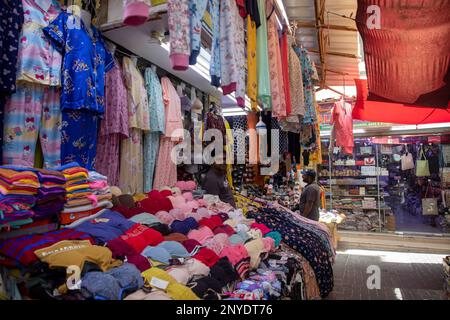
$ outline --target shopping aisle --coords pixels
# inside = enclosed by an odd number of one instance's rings
[[[443,255],[379,251],[349,249],[338,252],[334,268],[334,289],[328,299],[333,300],[427,300],[447,300],[446,295],[443,289],[443,280],[442,261]],[[367,268],[372,265],[379,266],[381,274],[381,288],[371,290],[367,289],[367,279],[371,274],[367,274]]]

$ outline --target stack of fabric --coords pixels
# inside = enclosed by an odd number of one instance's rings
[[[14,170],[8,167],[0,167],[0,229],[5,227],[9,228],[31,223],[34,216],[32,208],[36,202],[36,198],[40,184],[37,176],[34,172],[25,170],[19,171]]]
[[[36,173],[40,183],[40,187],[38,191],[36,204],[33,208],[35,215],[35,220],[39,220],[53,217],[60,214],[64,207],[66,194],[65,183],[66,185],[66,180],[63,174],[57,171],[40,169],[36,169]]]
[[[105,177],[95,172],[90,173],[84,168],[73,162],[60,167],[59,169],[66,179],[65,187],[67,194],[64,209],[61,215],[61,224],[64,225],[69,224],[81,218],[90,216],[105,208],[113,206],[110,201],[112,197]]]

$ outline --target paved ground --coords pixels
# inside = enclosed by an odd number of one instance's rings
[[[443,280],[442,261],[443,255],[393,252],[349,249],[338,253],[334,267],[335,287],[328,299],[333,300],[411,300],[440,300],[447,299],[446,294],[443,290]],[[380,289],[368,290],[367,285],[367,280],[373,273],[367,274],[367,268],[372,265],[378,266],[380,270]]]

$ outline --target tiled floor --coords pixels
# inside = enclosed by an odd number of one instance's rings
[[[443,289],[443,280],[442,261],[443,255],[393,252],[349,249],[338,253],[334,267],[335,287],[328,299],[333,300],[427,300],[440,300],[447,299],[446,294]],[[368,266],[378,266],[380,270],[380,289],[368,289],[367,280],[374,273],[367,273]]]

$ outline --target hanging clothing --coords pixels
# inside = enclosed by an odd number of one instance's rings
[[[166,76],[161,79],[162,95],[165,108],[164,112],[165,118],[165,129],[164,136],[178,142],[179,141],[183,140],[184,136],[183,131],[183,126],[181,110],[181,101],[176,90],[171,82]]]
[[[96,159],[96,171],[107,177],[108,184],[112,186],[119,186],[120,154],[120,143],[123,139],[125,135],[118,133],[112,133],[107,135],[99,135],[97,142]],[[128,132],[127,135],[128,138]]]
[[[294,49],[296,53],[299,57],[301,62],[302,70],[303,89],[304,93],[305,109],[305,114],[303,119],[303,123],[308,124],[317,122],[317,116],[315,108],[314,99],[315,92],[314,89],[314,85],[318,79],[317,76],[317,72],[312,62],[306,49],[302,48],[295,47]]]
[[[276,118],[283,118],[287,116],[286,109],[286,99],[282,71],[280,45],[277,26],[276,15],[273,13],[275,9],[273,2],[273,0],[266,0],[266,7],[271,13],[267,22],[268,34],[269,63],[270,79],[272,103],[272,116]]]
[[[333,107],[332,114],[332,121],[334,133],[336,140],[336,146],[343,147],[345,153],[352,154],[354,144],[353,127],[352,110],[352,106],[344,101],[344,99],[342,99],[335,103]]]
[[[31,83],[18,84],[16,92],[10,98],[5,106],[4,123],[4,128],[3,163],[13,165],[28,167],[33,167],[34,163],[37,140],[39,136],[44,158],[44,166],[47,168],[58,167],[61,163],[61,132],[60,89]]]
[[[155,167],[157,163],[159,147],[160,147],[160,140],[161,134],[158,132],[147,132],[144,136],[144,160],[143,158],[144,164],[144,192],[150,192],[153,188],[153,183],[155,171]]]
[[[292,46],[294,43],[294,39],[290,36],[288,39],[288,50],[289,56],[288,55],[289,66],[289,82],[290,86],[291,106],[291,115],[297,115],[304,116],[306,111],[305,110],[305,104],[304,91],[302,90],[303,86],[302,65],[300,60]]]
[[[175,143],[168,138],[161,136],[160,141],[158,156],[157,164],[155,170],[155,175],[154,179],[153,188],[158,190],[165,186],[173,186],[177,181],[177,167],[171,157],[171,153],[174,147],[175,147]]]
[[[211,86],[219,87],[221,83],[221,74],[220,41],[220,0],[209,0],[209,8],[213,26],[212,25],[212,30],[213,36],[211,48],[211,59],[210,64]]]
[[[149,112],[150,116],[149,122],[150,132],[159,132],[164,135],[165,131],[165,113],[164,103],[162,95],[162,87],[157,75],[150,67],[145,70],[145,83],[147,91]]]
[[[140,72],[129,57],[123,57],[123,74],[125,81],[125,85],[127,89],[128,103],[128,127],[140,129],[146,131],[150,130],[149,123],[149,118],[148,99],[145,87],[144,79]]]
[[[155,189],[159,189],[165,186],[171,186],[175,184],[177,180],[177,167],[171,156],[172,151],[176,143],[181,141],[184,137],[183,126],[181,114],[181,102],[177,92],[170,80],[166,77],[161,78],[161,84],[163,96],[163,100],[165,107],[165,134],[160,137],[160,143],[157,164],[156,166],[153,187]]]
[[[24,12],[22,2],[22,0],[13,0],[8,2],[9,5],[0,5],[0,58],[0,70],[3,70],[0,74],[0,113],[3,112],[2,94],[14,93],[16,90],[16,84],[17,64],[19,48],[20,45],[19,38],[24,20]],[[3,129],[0,133],[0,137],[3,133]],[[0,114],[0,123],[2,119]]]
[[[245,0],[245,8],[247,13],[250,17],[253,22],[255,22],[256,28],[259,28],[261,24],[260,15],[258,7],[258,2],[254,0]]]
[[[244,106],[245,102],[245,46],[243,21],[239,14],[239,10],[235,0],[226,0],[221,2],[220,11],[220,38],[221,84],[224,96],[236,91],[236,97],[239,106]]]
[[[257,49],[257,31],[256,24],[249,15],[247,18],[247,94],[251,102],[251,106],[252,110],[256,111],[257,109],[258,80],[257,73],[257,61],[256,57]]]
[[[122,141],[120,153],[121,154],[120,163],[120,169],[119,186],[123,193],[130,194],[142,193],[143,191],[144,174],[143,169],[143,130],[135,128],[130,128],[129,134],[129,138]]]
[[[57,50],[63,54],[62,75],[62,80],[63,88],[61,98],[61,110],[70,109],[86,109],[97,113],[101,115],[104,111],[105,74],[114,67],[114,61],[112,56],[107,50],[101,35],[95,27],[91,25],[92,37],[84,23],[80,18],[66,12],[62,12],[48,26],[43,29],[44,34],[50,39],[52,44]],[[79,23],[80,28],[70,27],[74,23]],[[75,22],[71,19],[76,19]]]
[[[286,115],[289,116],[292,111],[290,82],[289,67],[289,48],[288,43],[287,32],[283,30],[281,40],[281,53],[282,69],[282,73],[284,85],[284,89],[286,105]]]
[[[108,177],[109,184],[116,186],[119,184],[120,140],[128,138],[128,110],[127,93],[121,68],[119,63],[116,59],[115,66],[106,74],[105,89],[105,112],[104,117],[101,121],[97,147],[96,171]]]
[[[191,51],[189,59],[189,64],[194,66],[197,62],[197,58],[200,53],[201,43],[202,21],[208,2],[208,0],[198,0],[196,1],[189,1],[190,21],[190,49]],[[218,18],[217,16],[211,16],[212,20]]]
[[[190,20],[190,13],[189,6],[190,0],[167,0],[168,22],[170,37],[170,59],[173,70],[187,70],[189,66],[189,58],[191,53]]]
[[[150,116],[150,131],[145,133],[144,138],[144,192],[148,192],[152,190],[153,184],[154,173],[159,147],[160,136],[165,133],[165,123],[164,104],[162,94],[162,87],[156,74],[152,69],[148,68],[145,71],[145,78],[147,90]]]
[[[258,70],[257,68],[258,76],[258,100],[263,109],[269,111],[272,109],[271,100],[270,82],[269,63],[268,51],[267,26],[266,15],[265,0],[257,0],[258,8],[260,16],[261,26],[257,28],[257,58]]]
[[[17,81],[23,81],[37,83],[49,86],[61,86],[61,74],[62,56],[58,49],[51,45],[50,40],[44,36],[43,28],[49,26],[49,21],[54,20],[61,12],[60,4],[55,0],[44,0],[40,1],[30,0],[22,0],[24,16],[24,24],[20,35],[19,48],[17,67]]]
[[[99,118],[98,112],[82,109],[79,110],[67,109],[62,111],[61,150],[61,161],[63,165],[73,162],[77,162],[81,166],[89,170],[95,170],[95,163]]]

